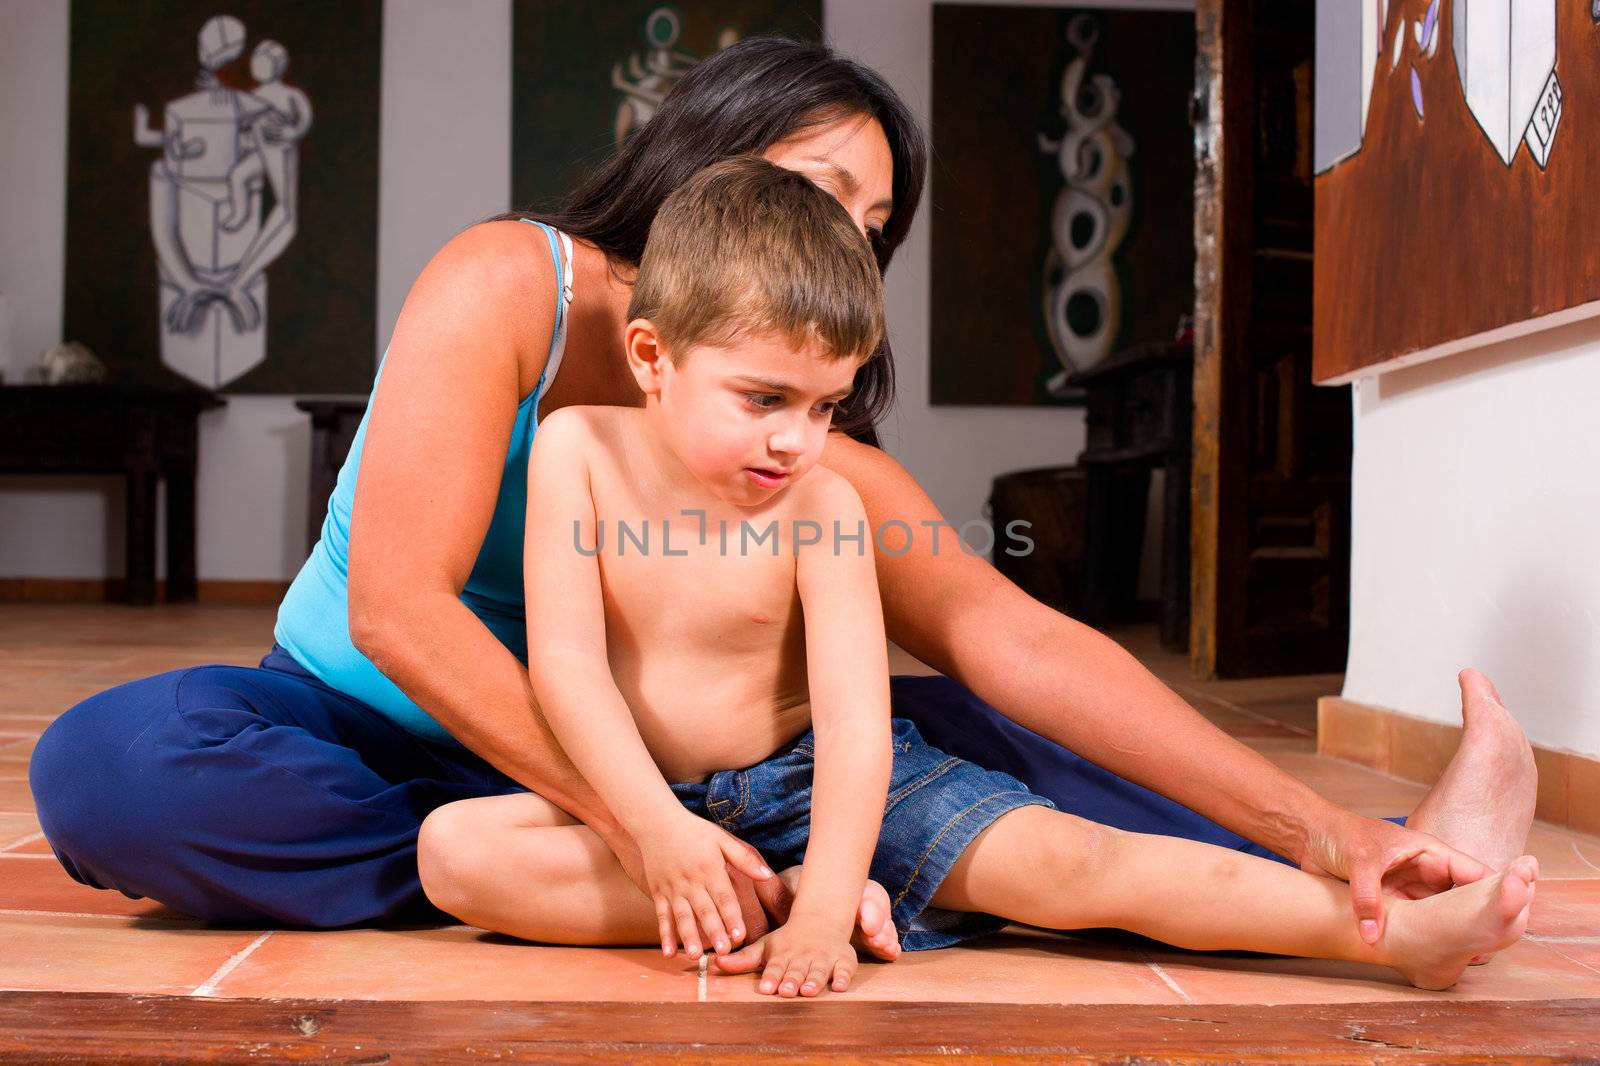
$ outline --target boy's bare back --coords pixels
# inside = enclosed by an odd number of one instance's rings
[[[578,422],[589,445],[578,460],[587,466],[599,542],[598,561],[603,591],[608,659],[617,685],[634,714],[642,739],[669,782],[701,781],[715,771],[754,765],[811,727],[804,630],[797,584],[796,542],[818,535],[805,522],[815,522],[823,540],[800,550],[833,550],[833,524],[839,510],[829,504],[845,480],[820,466],[760,508],[733,507],[709,494],[691,501],[667,481],[640,425],[642,408],[591,407],[557,412],[562,421]],[[585,537],[581,549],[594,552],[597,543]],[[844,541],[841,551],[856,551],[855,542]],[[539,433],[549,434],[548,418]]]

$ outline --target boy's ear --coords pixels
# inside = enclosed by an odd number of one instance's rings
[[[625,328],[624,339],[626,356],[629,368],[642,392],[648,395],[659,395],[662,377],[666,366],[670,361],[670,356],[662,344],[654,323],[647,319],[640,318],[629,322]]]

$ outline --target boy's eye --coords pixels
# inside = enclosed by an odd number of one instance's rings
[[[765,410],[778,406],[782,401],[782,397],[775,394],[746,393],[746,400],[754,407]]]

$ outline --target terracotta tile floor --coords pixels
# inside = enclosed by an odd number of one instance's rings
[[[253,665],[269,643],[273,612],[263,608],[0,605],[0,989],[133,992],[225,997],[452,1000],[738,1001],[755,999],[751,979],[709,976],[703,987],[694,968],[651,951],[536,947],[459,925],[324,932],[209,928],[151,902],[81,887],[64,875],[39,832],[26,779],[27,757],[38,734],[71,703],[120,681],[201,661]],[[1027,1003],[1266,1004],[1445,999],[1543,999],[1600,997],[1600,840],[1539,824],[1529,844],[1544,866],[1530,935],[1488,966],[1473,968],[1450,993],[1421,993],[1383,971],[1342,964],[1240,955],[1197,955],[1140,943],[1074,938],[1017,928],[975,946],[907,956],[892,966],[866,966],[851,997],[862,1000]],[[1216,723],[1328,797],[1365,813],[1407,812],[1424,791],[1419,786],[1315,755],[1315,698],[1340,691],[1338,675],[1195,684],[1180,657],[1159,650],[1150,631],[1138,628],[1117,636]],[[923,673],[921,665],[901,655],[897,670]]]

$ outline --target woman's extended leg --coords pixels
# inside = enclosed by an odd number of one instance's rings
[[[1518,940],[1525,929],[1538,865],[1530,856],[1517,859],[1500,875],[1421,900],[1389,900],[1387,931],[1376,945],[1364,944],[1350,920],[1349,886],[1340,881],[1314,876],[1269,861],[1181,839],[1122,832],[1041,807],[1026,807],[1003,816],[975,839],[932,898],[939,908],[985,912],[1052,929],[1117,927],[1192,950],[1240,950],[1373,963],[1394,968],[1420,987],[1439,989],[1452,985],[1474,955],[1499,950]]]
[[[1288,859],[1231,831],[1180,803],[1125,779],[1011,720],[954,680],[941,676],[898,676],[891,679],[894,715],[912,720],[929,745],[983,767],[1011,774],[1064,810],[1092,822],[1131,832],[1179,837],[1288,863]]]
[[[1116,775],[1016,723],[953,680],[940,676],[892,678],[895,715],[911,719],[930,745],[984,767],[1009,773],[1062,809],[1089,820],[1133,832],[1180,837],[1282,861],[1286,859],[1174,801]],[[1532,821],[1537,777],[1528,741],[1486,677],[1473,669],[1460,676],[1464,734],[1451,763],[1409,818],[1395,817],[1388,820],[1425,832],[1499,870],[1521,854]],[[1483,802],[1485,794],[1497,797],[1494,803]]]

